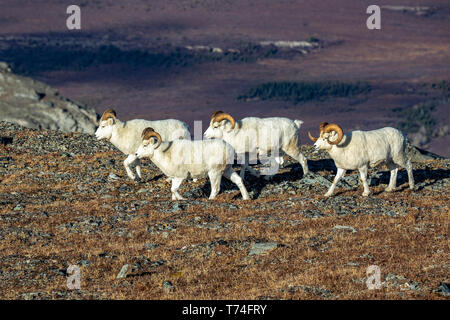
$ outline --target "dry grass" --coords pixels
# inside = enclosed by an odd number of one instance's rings
[[[1,299],[20,299],[24,293],[41,292],[40,298],[93,299],[369,299],[442,299],[441,295],[433,292],[449,274],[449,195],[447,190],[442,192],[423,190],[414,193],[405,188],[393,194],[382,193],[382,186],[373,187],[374,197],[389,201],[393,208],[407,203],[408,214],[393,217],[376,215],[358,208],[345,215],[338,215],[333,207],[323,208],[322,218],[306,218],[301,212],[315,207],[314,201],[322,199],[321,195],[308,191],[289,196],[276,194],[247,202],[241,201],[238,191],[221,193],[216,201],[200,200],[184,203],[184,210],[173,212],[160,209],[166,205],[170,210],[169,185],[161,179],[137,186],[125,180],[109,183],[109,189],[99,182],[92,182],[88,186],[74,178],[53,183],[48,172],[79,174],[106,178],[109,172],[91,172],[98,162],[114,157],[119,164],[122,156],[114,151],[93,156],[77,155],[69,162],[58,154],[36,156],[16,152],[3,146],[1,151],[13,157],[14,163],[0,183],[1,216],[0,269]],[[82,267],[82,286],[80,291],[67,290],[66,277],[51,270],[63,270],[81,260],[87,260],[92,264]],[[370,265],[379,265],[384,286],[379,290],[368,290],[365,284],[366,268]],[[280,246],[264,255],[248,256],[251,245],[260,241],[277,242]],[[133,194],[123,197],[117,189],[124,184],[135,189],[158,185],[160,198],[154,198],[155,192]],[[419,284],[420,290],[411,290],[403,283],[394,284],[387,279],[389,273],[402,276]],[[123,279],[115,279],[124,264],[132,265],[138,262],[142,265]],[[15,192],[25,206],[22,211],[15,211],[16,202],[7,200],[5,195]],[[359,189],[350,191],[341,190],[338,197],[350,197],[362,202]],[[86,217],[101,219],[100,225],[77,229]],[[162,281],[171,281],[176,289],[169,292],[163,290]],[[337,225],[353,226],[358,232],[332,229]],[[98,194],[92,192],[80,193],[79,186],[101,190]],[[211,214],[219,228],[199,228],[203,225],[209,226]],[[123,176],[121,165],[115,165],[114,172]],[[231,203],[238,206],[238,210],[229,210],[225,205]],[[176,231],[167,230],[167,238],[163,233],[166,226],[176,227]],[[146,169],[145,174],[154,177],[159,173]],[[147,243],[159,244],[155,249],[145,248]],[[158,226],[164,229],[149,233],[150,228]],[[437,168],[441,164],[437,161],[426,164]],[[186,183],[182,191],[188,191],[192,183]],[[163,265],[151,265],[158,260],[164,260]],[[121,213],[128,219],[117,220]],[[120,229],[126,230],[125,234],[117,234]],[[74,228],[61,227],[73,223]],[[290,201],[288,197],[304,199]],[[36,178],[41,171],[46,173]],[[110,198],[100,197],[109,194]]]

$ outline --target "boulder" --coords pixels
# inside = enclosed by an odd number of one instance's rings
[[[91,134],[95,132],[98,116],[94,109],[74,102],[59,95],[58,91],[43,83],[29,78],[14,74],[6,63],[0,61],[0,121],[5,121],[15,123],[27,127],[35,129],[47,129],[58,130],[66,132],[79,132]]]

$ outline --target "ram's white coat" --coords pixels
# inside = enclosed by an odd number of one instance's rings
[[[337,145],[333,145],[328,142],[328,139],[333,142],[337,137],[335,130],[329,133],[321,132],[320,136],[314,144],[315,149],[326,150],[334,161],[337,168],[337,173],[331,186],[325,195],[330,197],[333,193],[336,185],[345,173],[346,170],[359,170],[360,175],[364,188],[363,196],[368,196],[370,192],[367,180],[367,172],[369,167],[375,167],[384,162],[391,172],[389,184],[385,191],[392,191],[396,188],[396,184],[398,168],[403,167],[408,171],[409,187],[414,190],[414,182],[411,162],[406,155],[406,137],[398,130],[391,127],[386,127],[380,129],[368,131],[353,131],[344,134],[342,139]]]
[[[214,199],[219,192],[222,175],[229,179],[238,186],[245,201],[250,198],[241,178],[232,169],[235,153],[231,145],[222,140],[186,140],[162,141],[161,145],[155,149],[158,143],[152,143],[154,138],[145,141],[145,137],[136,153],[137,158],[149,157],[154,164],[166,175],[172,179],[172,200],[183,200],[183,197],[178,193],[178,189],[183,181],[189,176],[196,178],[208,176],[211,184],[211,193],[209,199]]]
[[[124,164],[128,177],[134,180],[136,177],[130,167],[136,161],[136,173],[140,180],[141,174],[140,163],[135,154],[142,140],[141,135],[142,131],[147,127],[151,127],[159,132],[163,139],[169,141],[177,139],[190,139],[190,134],[188,125],[181,121],[173,119],[151,121],[142,119],[137,119],[123,122],[118,119],[110,118],[112,117],[100,120],[99,126],[95,134],[98,140],[105,139],[109,141],[122,152],[129,156],[124,160]]]
[[[210,139],[214,138],[218,139],[222,139],[232,145],[239,158],[245,156],[245,162],[241,172],[241,178],[244,178],[245,169],[249,169],[250,173],[256,176],[260,174],[248,166],[249,162],[248,155],[268,156],[270,154],[278,164],[283,164],[283,159],[281,151],[298,161],[302,165],[304,176],[308,173],[307,161],[300,151],[299,136],[299,132],[302,121],[279,117],[264,118],[248,117],[236,121],[234,129],[231,129],[232,125],[228,120],[224,120],[217,122],[211,119],[210,125],[204,133],[204,137]],[[271,173],[275,175],[276,171]]]

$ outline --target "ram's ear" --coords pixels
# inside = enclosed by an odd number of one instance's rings
[[[157,138],[153,137],[151,137],[149,141],[151,145],[153,145],[157,143],[158,142]]]
[[[113,125],[114,123],[114,119],[111,117],[106,120],[107,125]]]

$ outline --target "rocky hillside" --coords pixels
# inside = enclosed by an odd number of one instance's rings
[[[122,163],[124,157],[110,143],[95,140],[91,135],[30,129],[0,121],[0,299],[348,299],[448,299],[450,282],[449,211],[450,161],[410,148],[418,191],[408,190],[406,171],[400,170],[398,180],[398,191],[391,193],[382,192],[389,180],[389,173],[385,167],[370,170],[371,197],[364,198],[356,172],[349,172],[337,189],[337,195],[329,199],[322,197],[335,175],[335,167],[324,152],[315,153],[309,145],[301,147],[308,159],[312,173],[304,178],[300,165],[287,158],[283,168],[271,181],[249,177],[244,181],[253,200],[242,202],[238,187],[224,180],[216,201],[207,200],[210,188],[206,179],[184,182],[180,193],[190,200],[174,202],[170,200],[170,185],[150,161],[144,161],[143,171],[144,181],[136,184],[127,178]],[[381,271],[381,289],[368,291],[366,270],[369,265],[378,265]],[[80,290],[67,289],[67,267],[77,265],[81,271]]]
[[[32,79],[14,74],[11,69],[6,63],[0,62],[0,120],[16,123],[30,128],[60,130],[66,132],[73,132],[94,133],[97,119],[96,111],[84,105],[80,105],[70,100],[59,95],[58,91],[41,82],[36,81]]]

